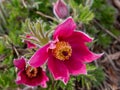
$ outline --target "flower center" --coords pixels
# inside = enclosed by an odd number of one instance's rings
[[[72,53],[72,49],[68,42],[62,41],[56,43],[56,48],[52,50],[53,54],[57,59],[61,60],[65,61],[63,60],[68,60],[70,57]]]
[[[30,66],[29,65],[26,69],[26,75],[30,78],[36,77],[38,72],[38,69],[37,68],[33,68]]]

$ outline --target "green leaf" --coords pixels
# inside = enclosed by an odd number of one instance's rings
[[[98,44],[102,45],[104,48],[107,48],[110,44],[112,42],[112,38],[108,35],[105,33],[104,34],[102,33],[98,35],[98,39],[97,40]]]
[[[94,16],[94,12],[93,14],[92,11],[91,12],[88,6],[83,6],[81,3],[79,6],[80,13],[78,17],[79,21],[84,22],[82,23],[88,24],[92,19],[93,21]]]

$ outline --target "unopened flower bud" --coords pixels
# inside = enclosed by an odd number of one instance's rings
[[[56,0],[58,1],[54,4],[53,9],[53,11],[56,17],[61,19],[65,19],[67,16],[68,18],[69,12],[68,8],[66,4],[63,0]]]

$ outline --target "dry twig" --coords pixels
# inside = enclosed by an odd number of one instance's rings
[[[36,11],[36,13],[44,17],[52,20],[58,22],[58,20],[54,18],[43,13],[39,11]]]
[[[110,32],[111,31],[103,27],[100,23],[95,20],[94,19],[94,23],[102,30],[115,39],[119,42],[120,42],[120,39],[114,35],[114,34]]]

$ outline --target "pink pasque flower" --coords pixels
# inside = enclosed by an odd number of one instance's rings
[[[96,54],[90,51],[86,45],[85,43],[87,42],[91,42],[93,40],[88,35],[80,31],[75,30],[76,26],[76,25],[72,18],[70,17],[67,19],[62,23],[58,25],[53,34],[53,41],[52,41],[41,48],[37,51],[36,52],[31,58],[29,62],[30,65],[36,67],[40,66],[47,61],[48,67],[53,76],[55,80],[61,80],[66,84],[68,82],[70,74],[71,75],[76,75],[83,74],[87,74],[86,67],[85,63],[88,63],[101,57],[104,54]]]
[[[14,63],[14,64],[18,69],[19,71],[17,75],[16,83],[19,84],[23,84],[31,86],[38,86],[39,85],[44,88],[47,87],[46,82],[49,80],[45,73],[42,69],[43,68],[39,68],[41,67],[34,68],[30,66],[26,65],[26,62],[24,58],[22,58],[24,57],[20,58],[16,60],[15,58]]]
[[[66,4],[63,0],[56,0],[58,1],[54,4],[53,9],[53,11],[56,17],[58,18],[65,19],[67,16],[68,18],[69,12],[68,8]]]
[[[32,49],[32,48],[36,48],[37,46],[29,41],[30,40],[25,40],[26,45],[27,43],[27,48]],[[28,34],[26,36],[27,39],[36,39]]]

